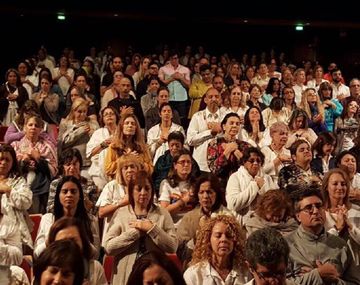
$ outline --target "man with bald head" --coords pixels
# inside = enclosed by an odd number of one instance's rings
[[[207,90],[205,96],[205,100],[206,106],[205,110],[202,110],[195,113],[191,119],[187,133],[187,141],[189,145],[194,147],[193,156],[202,172],[211,172],[208,166],[207,155],[207,150],[208,144],[212,138],[222,131],[220,123],[221,117],[219,106],[221,105],[221,97],[219,91],[212,87]]]
[[[116,98],[115,98],[108,103],[108,106],[111,106],[115,108],[119,113],[124,112],[125,107],[126,108],[128,112],[129,111],[134,113],[139,121],[141,128],[144,128],[145,124],[144,117],[141,107],[140,103],[136,100],[130,95],[131,87],[131,83],[129,79],[125,77],[120,80],[119,89],[119,91]]]

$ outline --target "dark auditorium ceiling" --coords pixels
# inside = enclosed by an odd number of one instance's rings
[[[265,1],[241,0],[210,0],[206,1],[170,0],[166,1],[148,0],[120,0],[114,1],[106,0],[100,1],[96,0],[90,1],[72,0],[47,1],[48,5],[40,4],[34,1],[15,1],[0,2],[0,16],[34,17],[38,16],[45,17],[55,17],[57,12],[62,11],[70,18],[79,18],[94,19],[102,21],[131,20],[170,22],[176,24],[184,20],[189,20],[201,23],[220,23],[254,25],[268,25],[279,26],[292,25],[300,22],[306,25],[328,28],[349,28],[360,29],[360,20],[359,13],[360,5],[359,1],[351,1],[346,0],[340,1],[335,5],[329,1],[314,1],[304,0],[300,1],[286,0],[269,0]]]

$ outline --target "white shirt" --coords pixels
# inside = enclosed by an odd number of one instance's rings
[[[227,277],[225,281],[221,278],[217,271],[207,262],[199,263],[195,265],[189,267],[184,273],[184,277],[186,284],[191,285],[232,285],[243,285],[246,281],[244,276],[245,274],[235,268],[231,270]]]
[[[208,165],[207,158],[207,149],[209,143],[213,137],[210,130],[207,125],[210,122],[215,122],[220,123],[221,117],[221,113],[219,109],[213,114],[206,108],[205,110],[199,111],[195,113],[191,119],[187,132],[187,144],[194,147],[193,153],[193,157],[198,164],[201,171],[210,172]]]
[[[275,184],[273,182],[270,176],[262,173],[261,169],[257,176],[263,177],[265,181],[264,185],[260,189],[257,184],[254,177],[251,176],[244,166],[241,166],[238,171],[232,174],[229,179],[226,188],[226,197],[227,205],[228,209],[233,210],[240,214],[244,215],[246,214],[258,195],[262,195],[267,191],[273,189],[278,189],[279,187]]]
[[[278,185],[278,175],[280,171],[284,166],[284,163],[280,163],[276,168],[273,161],[276,159],[279,154],[286,155],[290,156],[290,151],[284,147],[283,147],[279,153],[275,153],[269,146],[264,146],[261,150],[265,157],[263,168],[264,173],[270,175],[272,178],[274,183]]]
[[[342,95],[346,96],[344,97],[349,97],[350,95],[350,91],[349,87],[344,84],[340,83],[339,85],[335,85],[334,83],[331,83],[332,88],[333,92],[333,98],[337,98],[337,96]]]
[[[159,140],[161,133],[161,131],[160,124],[158,124],[154,126],[148,131],[147,138],[147,143],[149,146],[151,154],[153,157],[153,165],[155,165],[158,158],[162,155],[169,149],[168,145],[168,141],[163,143],[158,147],[157,148],[157,143]],[[179,125],[175,123],[171,123],[171,126],[169,130],[169,134],[172,132],[178,131],[182,133],[185,138],[185,132],[182,126]]]

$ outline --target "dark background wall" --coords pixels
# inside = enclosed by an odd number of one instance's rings
[[[0,78],[6,69],[15,65],[21,59],[35,54],[42,44],[58,59],[64,47],[70,47],[74,49],[78,58],[82,59],[87,54],[90,47],[103,48],[110,44],[119,53],[124,54],[128,45],[132,45],[135,51],[146,53],[158,52],[164,43],[182,50],[187,43],[193,46],[203,45],[209,53],[218,55],[225,52],[238,57],[245,52],[251,54],[275,49],[276,53],[285,52],[291,61],[310,60],[317,60],[325,66],[333,60],[339,63],[347,74],[347,78],[357,75],[360,61],[360,23],[354,11],[358,9],[350,9],[344,4],[342,9],[317,7],[313,4],[296,10],[291,7],[284,7],[280,1],[276,7],[272,4],[263,5],[262,9],[253,5],[242,3],[244,10],[233,9],[230,1],[221,2],[221,7],[212,7],[205,3],[169,2],[164,4],[151,2],[133,4],[108,1],[96,1],[91,4],[81,1],[71,3],[63,2],[51,7],[26,3],[0,4],[0,24],[2,31],[0,70]],[[296,22],[309,23],[302,32],[296,32],[294,26]],[[58,11],[65,11],[66,21],[60,21],[55,18]]]

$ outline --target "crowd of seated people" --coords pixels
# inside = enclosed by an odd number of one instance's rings
[[[345,80],[340,69],[332,65],[325,77],[322,65],[307,63],[296,67],[276,58],[269,59],[244,56],[240,61],[225,54],[218,58],[207,54],[202,46],[195,56],[188,46],[185,53],[166,48],[160,56],[135,53],[125,56],[92,52],[82,62],[73,58],[65,48],[57,63],[42,46],[36,58],[24,60],[6,72],[5,81],[0,87],[0,126],[6,131],[0,141],[0,277],[10,284],[140,284],[360,284],[360,109],[360,79]],[[25,272],[24,262],[33,265],[33,270]]]

